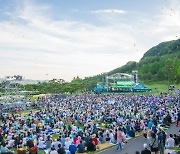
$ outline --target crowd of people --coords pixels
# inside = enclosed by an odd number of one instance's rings
[[[43,150],[47,153],[52,154],[64,154],[68,153],[73,154],[77,152],[82,153],[86,151],[97,151],[99,143],[109,142],[111,144],[117,144],[117,150],[123,149],[123,145],[127,140],[136,136],[138,132],[143,132],[144,137],[148,139],[149,145],[145,144],[144,146],[146,151],[150,148],[150,150],[155,152],[164,150],[164,147],[171,148],[180,143],[180,134],[172,134],[168,137],[162,128],[169,126],[174,122],[177,122],[177,127],[180,122],[180,101],[179,96],[162,95],[158,96],[152,95],[130,95],[108,94],[82,94],[78,95],[69,95],[65,97],[49,96],[37,99],[35,104],[42,103],[46,106],[40,110],[32,110],[27,113],[21,113],[16,114],[6,113],[1,113],[0,118],[0,153],[13,153],[14,147],[20,153],[28,151],[31,153],[37,153],[38,150]],[[146,154],[144,151],[142,154]]]

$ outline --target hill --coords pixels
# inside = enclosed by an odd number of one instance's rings
[[[128,63],[124,65],[109,72],[108,75],[109,75],[117,73],[121,73],[119,72],[124,73],[132,73],[132,69],[133,70],[137,69],[138,63],[134,61],[129,61]]]
[[[138,65],[139,75],[141,80],[146,81],[165,81],[169,80],[173,83],[180,83],[180,39],[176,40],[161,43],[154,47],[153,47],[147,51],[139,62]]]

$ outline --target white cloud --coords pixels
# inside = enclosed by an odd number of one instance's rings
[[[103,9],[105,10],[101,10],[91,11],[91,13],[100,14],[125,14],[128,12],[124,10],[112,9]]]
[[[8,16],[12,16],[12,13],[10,12],[5,11],[4,14]]]
[[[131,60],[135,60],[138,61],[147,50],[154,45],[167,40],[176,39],[176,35],[180,37],[180,21],[178,20],[180,11],[179,5],[174,2],[168,7],[155,16],[141,14],[137,18],[130,12],[126,15],[135,17],[133,22],[128,17],[126,20],[120,16],[109,16],[110,13],[123,14],[123,10],[115,10],[113,13],[111,9],[103,10],[99,10],[99,14],[97,18],[106,21],[106,24],[97,26],[94,24],[89,24],[82,21],[68,20],[55,20],[51,18],[51,6],[45,5],[38,6],[40,5],[33,4],[29,2],[24,3],[24,7],[19,12],[19,9],[15,11],[16,18],[14,18],[15,26],[11,25],[11,21],[1,22],[0,35],[0,66],[1,74],[5,75],[14,74],[20,74],[24,75],[28,78],[39,79],[46,79],[48,73],[48,78],[63,78],[70,81],[73,77],[78,75],[82,77],[93,75],[108,71],[120,66]],[[168,15],[168,9],[171,13],[171,7],[175,11],[172,16]],[[140,17],[140,21],[136,20]]]

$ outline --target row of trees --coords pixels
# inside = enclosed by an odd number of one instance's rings
[[[66,82],[61,80],[61,82],[57,82],[58,80],[59,79],[55,79],[48,81],[50,82],[40,82],[37,84],[29,84],[25,85],[25,89],[28,91],[38,91],[40,93],[79,93],[84,92],[91,91],[93,87],[95,87],[98,82],[103,81],[100,79],[102,79],[100,75],[98,75],[96,76],[83,79],[79,78],[80,77],[76,77],[70,82]]]

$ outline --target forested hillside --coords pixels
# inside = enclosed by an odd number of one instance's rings
[[[147,51],[139,62],[138,65],[139,75],[141,80],[146,81],[167,81],[168,79],[171,80],[172,83],[180,83],[180,39],[176,40],[167,42],[163,42]]]

